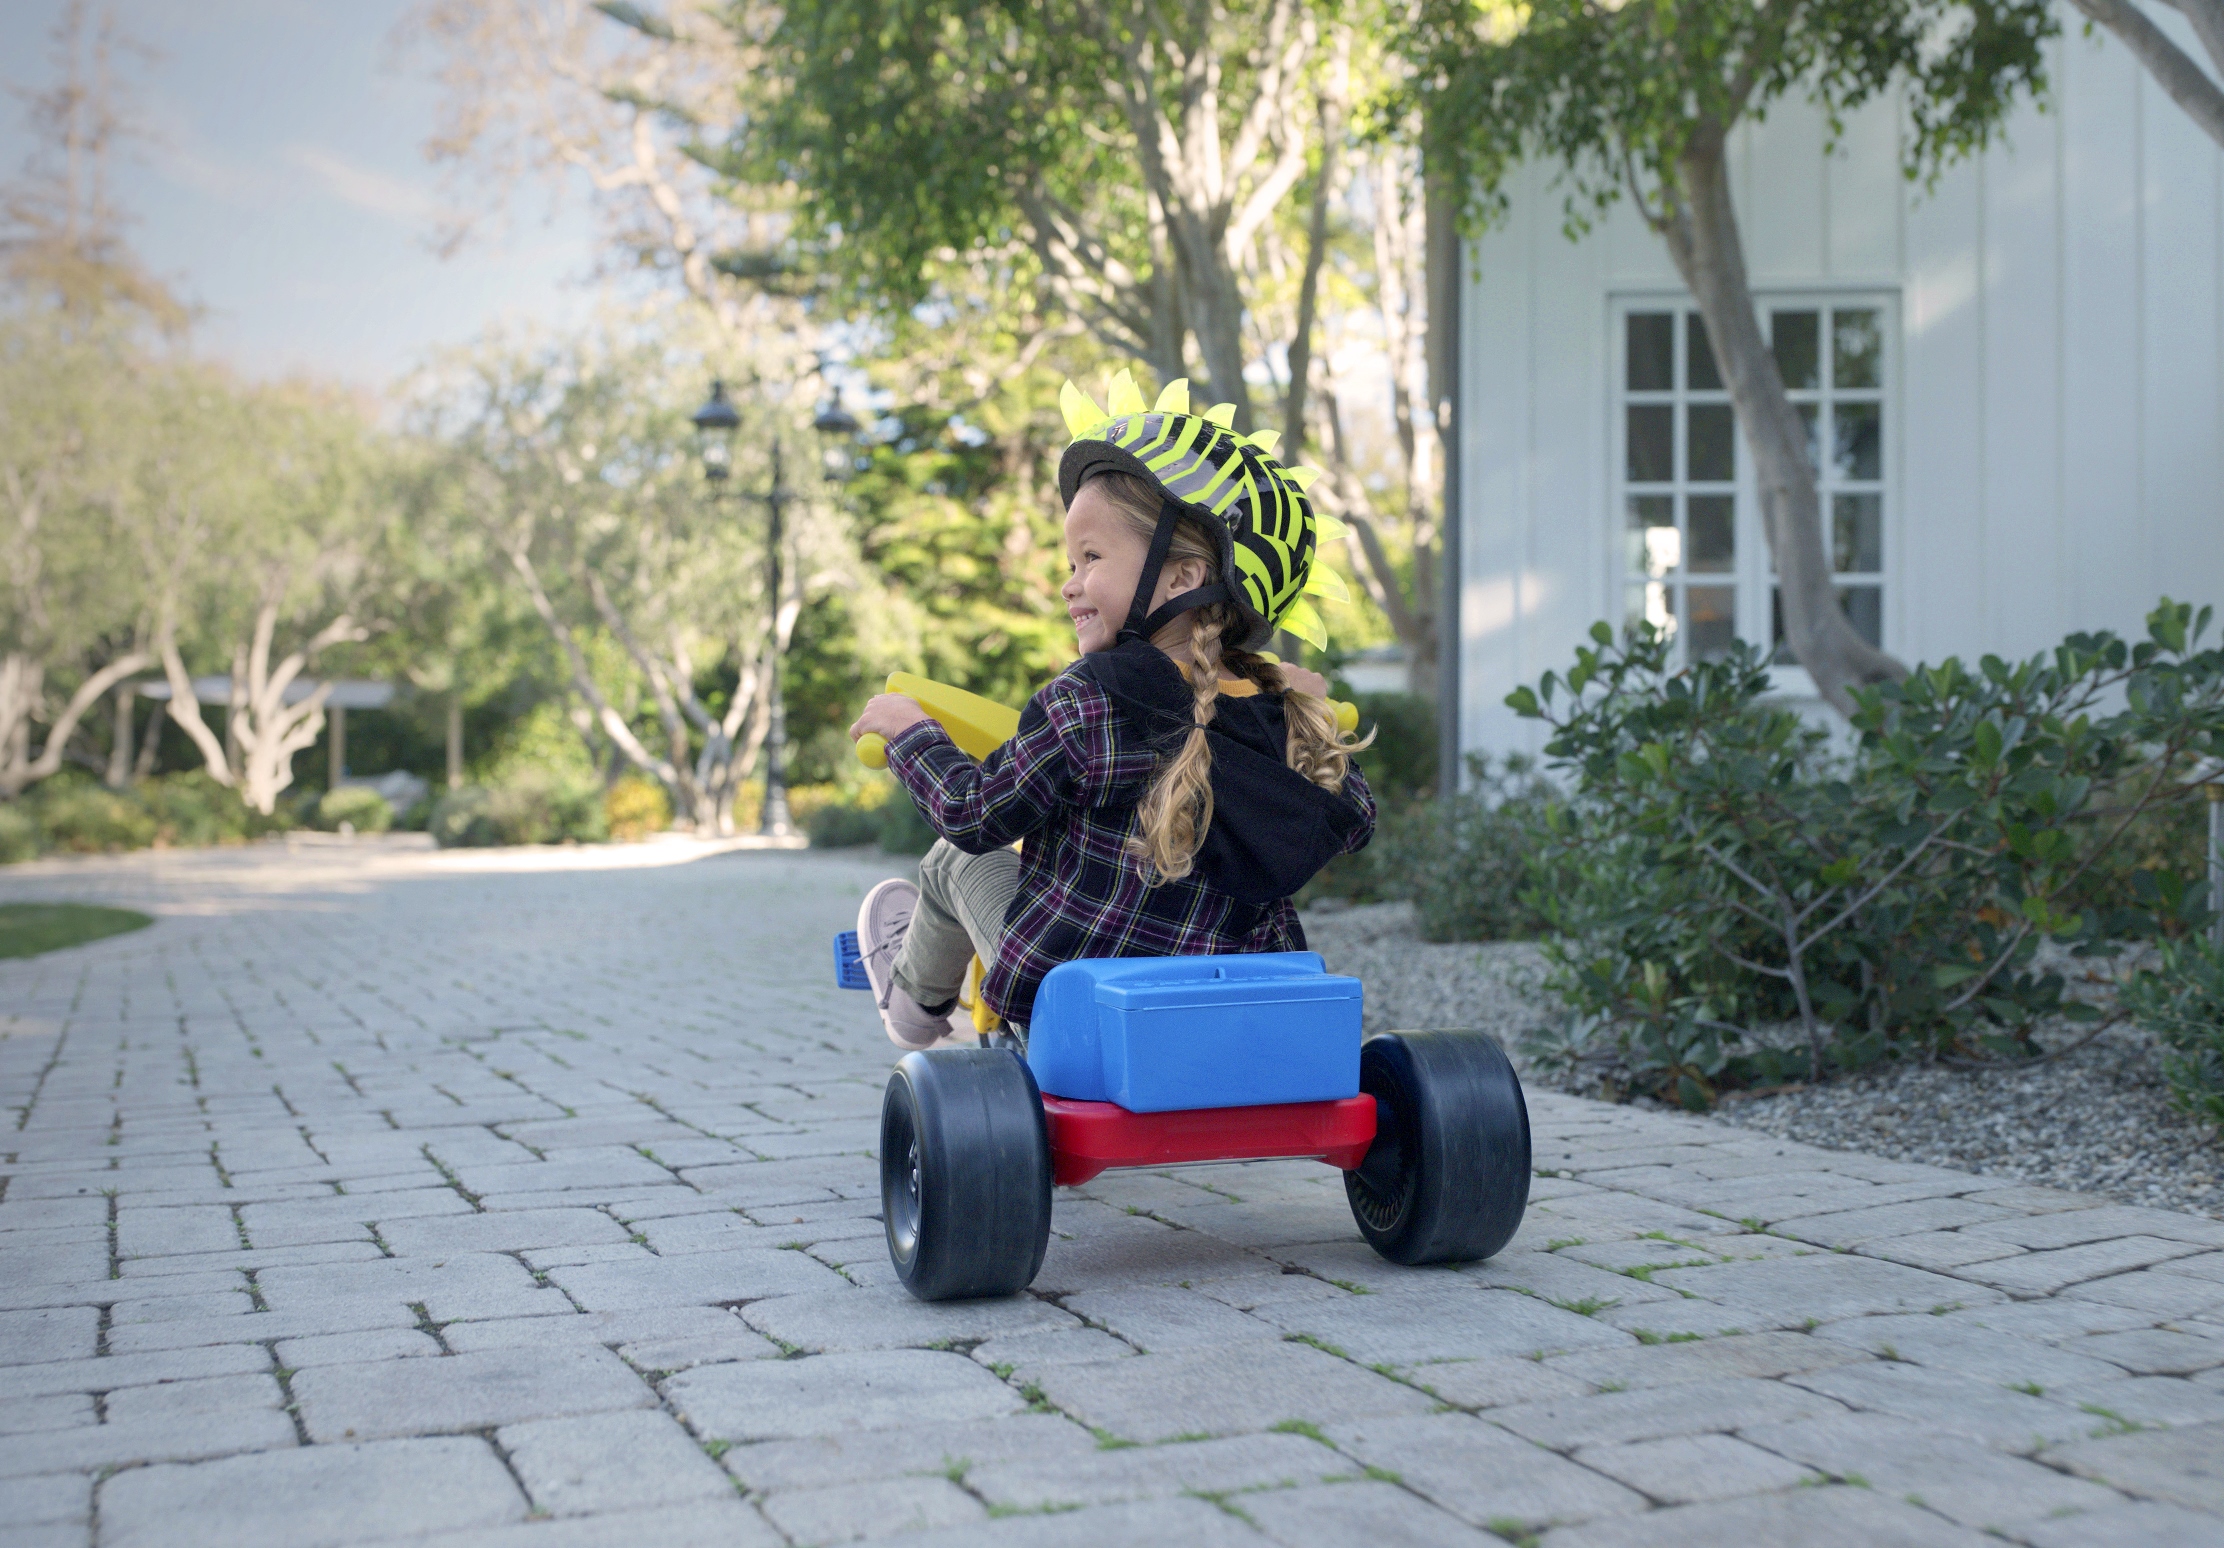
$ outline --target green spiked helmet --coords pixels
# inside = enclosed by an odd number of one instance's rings
[[[1231,429],[1235,406],[1223,403],[1198,414],[1190,413],[1187,380],[1170,382],[1149,409],[1129,372],[1123,370],[1111,379],[1106,410],[1069,381],[1060,394],[1061,409],[1074,438],[1061,457],[1060,494],[1068,507],[1088,478],[1102,471],[1119,471],[1142,478],[1158,489],[1166,503],[1124,635],[1132,632],[1147,638],[1177,612],[1222,600],[1232,601],[1250,624],[1235,645],[1256,650],[1279,627],[1322,649],[1328,636],[1311,596],[1349,600],[1343,580],[1317,558],[1319,541],[1342,535],[1341,524],[1317,511],[1305,491],[1318,474],[1311,468],[1285,468],[1271,454],[1280,437],[1269,429],[1243,437]],[[1217,582],[1176,598],[1146,618],[1176,519],[1186,514],[1214,537],[1221,554]]]

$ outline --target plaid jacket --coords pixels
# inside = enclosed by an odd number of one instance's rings
[[[938,834],[967,853],[985,853],[1024,838],[1019,889],[982,991],[989,1004],[1007,1019],[1025,1025],[1042,978],[1059,963],[1080,958],[1217,954],[1306,949],[1302,927],[1287,897],[1263,905],[1242,903],[1196,876],[1148,887],[1124,846],[1136,827],[1135,807],[1158,769],[1159,757],[1087,675],[1070,669],[1036,694],[1023,711],[1016,736],[979,764],[958,749],[938,723],[925,719],[889,741],[888,765]],[[1344,848],[1356,851],[1371,838],[1375,807],[1365,781],[1354,768],[1344,790],[1363,818]]]

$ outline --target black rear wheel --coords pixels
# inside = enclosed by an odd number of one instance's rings
[[[1385,1032],[1362,1044],[1360,1089],[1377,1100],[1377,1136],[1361,1166],[1346,1174],[1347,1193],[1357,1223],[1369,1243],[1388,1260],[1407,1265],[1488,1258],[1517,1231],[1525,1210],[1532,1162],[1528,1116],[1518,1077],[1496,1040],[1475,1029]]]
[[[1007,1295],[1023,1290],[1041,1268],[1050,1230],[1052,1165],[1040,1094],[1028,1066],[1009,1049],[952,1049],[912,1052],[897,1063],[884,1096],[880,1151],[884,1225],[892,1261],[906,1289],[923,1301]]]

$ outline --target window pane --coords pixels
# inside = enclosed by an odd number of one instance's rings
[[[1819,319],[1815,311],[1777,311],[1772,314],[1773,353],[1786,388],[1795,391],[1816,389],[1820,386]]]
[[[1857,634],[1872,647],[1881,647],[1881,590],[1877,586],[1840,588],[1838,595],[1840,603]]]
[[[1877,573],[1882,571],[1881,496],[1876,494],[1837,494],[1832,498],[1832,540],[1834,569],[1842,573]]]
[[[1807,461],[1811,473],[1819,477],[1819,459],[1817,426],[1820,409],[1814,404],[1794,405],[1804,427]]]
[[[1734,500],[1728,495],[1693,495],[1687,499],[1687,539],[1685,557],[1687,567],[1694,572],[1727,573],[1734,569]]]
[[[1654,560],[1664,541],[1658,534],[1664,533],[1670,542],[1678,537],[1674,521],[1672,496],[1664,495],[1631,496],[1628,501],[1625,562],[1631,575],[1657,575],[1674,566],[1656,567]]]
[[[1684,625],[1689,659],[1714,659],[1726,654],[1735,640],[1735,589],[1728,586],[1692,586],[1686,591]]]
[[[1676,629],[1673,586],[1658,581],[1628,587],[1626,623],[1632,629],[1640,623],[1648,624],[1672,638]]]
[[[1674,408],[1664,405],[1630,405],[1627,409],[1627,479],[1635,483],[1666,483],[1674,478]]]
[[[1833,406],[1833,466],[1840,479],[1869,481],[1881,479],[1881,405],[1876,403],[1841,403]]]
[[[1687,478],[1694,482],[1728,482],[1735,478],[1734,463],[1735,425],[1733,409],[1727,404],[1694,405],[1687,408]]]
[[[1848,309],[1833,312],[1833,384],[1840,389],[1878,389],[1882,387],[1881,370],[1882,342],[1880,313],[1873,309]]]
[[[1673,313],[1631,313],[1626,320],[1628,389],[1632,391],[1665,391],[1673,388]]]
[[[1696,312],[1686,314],[1687,336],[1687,388],[1694,390],[1721,390],[1723,386],[1705,329],[1703,318]]]

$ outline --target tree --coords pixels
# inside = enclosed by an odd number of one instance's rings
[[[32,783],[58,773],[86,716],[104,694],[150,666],[140,594],[128,569],[114,564],[114,514],[98,497],[103,465],[111,453],[102,431],[120,414],[129,415],[129,357],[114,338],[70,329],[50,310],[27,308],[0,314],[0,580],[0,798],[12,798]],[[50,701],[49,683],[76,678],[59,709]],[[34,744],[34,727],[43,724],[46,734]]]
[[[1320,19],[1300,0],[1162,7],[1143,0],[1084,0],[976,5],[949,0],[825,0],[785,7],[766,33],[768,64],[789,86],[755,140],[738,143],[736,166],[792,176],[809,195],[799,209],[807,231],[851,278],[900,308],[923,300],[938,256],[989,253],[1031,258],[1032,276],[1114,352],[1144,361],[1161,380],[1188,375],[1187,344],[1193,336],[1211,399],[1236,402],[1238,428],[1253,424],[1245,367],[1246,278],[1262,231],[1311,168],[1320,124]]]
[[[1790,402],[1754,305],[1725,161],[1732,130],[1790,93],[1812,100],[1833,122],[1897,85],[1905,102],[1904,168],[1919,177],[1986,145],[2020,92],[2045,89],[2043,47],[2057,29],[2049,0],[1790,0],[1759,7],[1746,0],[1486,0],[1421,0],[1402,38],[1413,70],[1396,103],[1416,115],[1433,171],[1464,191],[1471,229],[1504,208],[1506,176],[1526,158],[1549,158],[1563,169],[1571,236],[1617,199],[1627,198],[1663,242],[1698,306],[1754,464],[1763,518],[1780,585],[1786,640],[1828,703],[1850,715],[1853,688],[1904,677],[1905,667],[1856,635],[1836,601],[1804,425]]]
[[[723,356],[715,334],[653,313],[630,324],[615,319],[592,337],[534,346],[488,344],[430,389],[425,430],[454,448],[465,493],[493,551],[512,574],[563,655],[588,722],[632,765],[665,784],[678,810],[703,834],[732,832],[734,798],[753,770],[769,726],[773,656],[787,650],[804,596],[831,585],[841,550],[817,499],[811,458],[794,455],[810,438],[791,397],[743,391],[732,478],[720,486],[704,480],[687,414]],[[789,506],[783,569],[795,577],[774,600],[766,596],[765,520],[747,507],[773,488],[772,446],[783,437],[788,450],[781,476]],[[653,729],[644,735],[620,704],[635,684],[653,706]],[[601,664],[614,652],[633,680],[616,684]]]
[[[396,510],[379,442],[353,406],[302,387],[249,390],[209,367],[181,363],[155,374],[133,435],[133,462],[109,497],[130,519],[153,622],[153,648],[169,687],[168,716],[197,748],[210,775],[267,816],[292,780],[292,758],[323,732],[330,681],[297,693],[302,676],[333,646],[364,640],[384,625],[377,615]],[[187,656],[229,667],[229,694],[219,731],[208,725]]]
[[[2224,147],[2224,52],[2224,0],[2161,0],[2184,15],[2209,57],[2213,70],[2207,71],[2131,0],[2072,0],[2088,18],[2116,35],[2172,98],[2209,135]]]

